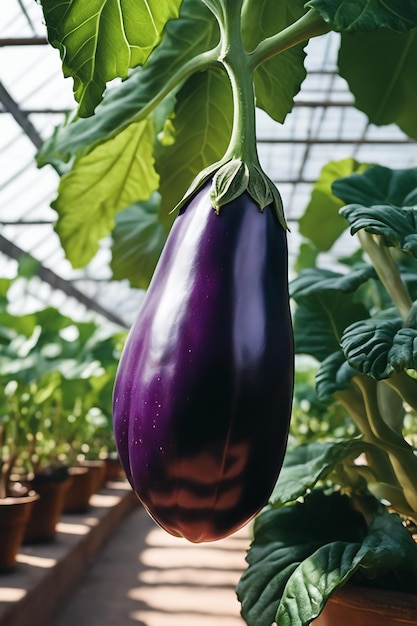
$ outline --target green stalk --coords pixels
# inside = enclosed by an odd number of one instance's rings
[[[256,124],[256,109],[253,76],[252,59],[243,46],[241,20],[242,4],[243,0],[203,0],[217,19],[220,30],[220,38],[218,62],[229,78],[233,100],[233,124],[228,148],[221,159],[204,170],[198,175],[175,209],[179,209],[195,192],[205,182],[212,178],[210,197],[212,205],[219,214],[221,207],[247,192],[262,212],[267,206],[273,206],[283,228],[287,228],[280,197],[278,191],[273,183],[261,168],[257,151]]]
[[[384,448],[388,451],[405,450],[409,452],[410,448],[409,444],[399,435],[386,424],[381,415],[379,410],[377,394],[377,385],[376,381],[367,376],[356,376],[355,381],[363,395],[366,412],[371,429],[378,442],[382,443]]]
[[[259,43],[257,47],[251,52],[251,64],[254,69],[270,58],[288,49],[313,37],[321,35],[330,32],[331,28],[323,19],[315,9],[310,9],[307,13],[285,29]]]
[[[405,322],[412,306],[412,302],[406,286],[401,278],[400,272],[387,247],[381,244],[380,239],[375,237],[369,233],[362,229],[358,233],[359,240],[363,249],[368,255],[381,281]]]
[[[373,472],[379,481],[395,486],[399,485],[398,481],[387,453],[382,449],[369,424],[364,403],[362,394],[356,384],[348,389],[336,392],[335,397],[347,410],[363,436],[364,441],[372,445],[372,448],[366,451],[365,453],[369,467]]]
[[[406,372],[400,372],[384,380],[384,382],[397,392],[406,403],[409,404],[412,409],[417,412],[417,381],[409,376]]]
[[[265,60],[311,37],[328,32],[330,28],[315,10],[311,10],[299,20],[282,31],[261,43],[251,52],[247,52],[243,45],[242,34],[242,12],[243,0],[202,0],[215,16],[220,28],[220,43],[216,49],[219,53],[216,60],[228,75],[231,87],[234,107],[232,132],[228,147],[223,157],[217,162],[206,168],[196,177],[174,210],[179,210],[205,182],[212,178],[210,197],[212,205],[218,213],[222,207],[247,191],[262,212],[269,205],[274,207],[279,221],[284,229],[288,229],[280,196],[274,184],[263,171],[259,162],[256,133],[256,106],[253,75],[256,68]],[[211,55],[207,60],[214,62]]]
[[[414,454],[413,450],[405,440],[394,432],[384,421],[379,413],[377,397],[376,382],[367,376],[362,377],[357,377],[356,381],[362,392],[369,422],[373,432],[377,439],[377,444],[381,448],[386,450],[399,483],[401,486],[408,504],[417,515],[417,492],[416,487],[417,465],[417,458]]]
[[[347,410],[355,423],[367,442],[373,443],[375,442],[375,438],[368,422],[362,396],[361,394],[356,392],[355,386],[350,386],[349,389],[342,390],[335,392],[334,396],[336,400],[342,404]]]
[[[232,90],[234,114],[231,138],[228,147],[224,156],[224,160],[238,159],[248,165],[259,165],[256,143],[256,112],[253,76],[253,71],[250,67],[250,58],[243,45],[241,27],[241,2],[232,2],[225,3],[224,23],[220,23],[222,48],[219,60],[223,65],[228,75]]]

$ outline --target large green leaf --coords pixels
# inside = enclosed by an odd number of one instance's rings
[[[242,614],[248,626],[270,626],[275,622],[282,626],[306,626],[319,615],[329,597],[357,572],[361,579],[375,580],[393,571],[400,588],[412,591],[417,583],[417,548],[410,534],[398,516],[382,511],[367,530],[362,516],[351,508],[348,498],[337,493],[326,495],[319,491],[313,491],[303,502],[264,511],[255,520],[253,541],[247,556],[248,566],[237,586],[237,593],[242,605]]]
[[[297,302],[297,306],[294,317],[294,332],[296,353],[310,355],[321,361],[339,349],[339,342],[345,328],[352,323],[367,316],[368,312],[364,305],[355,301],[355,290],[370,278],[374,276],[373,268],[367,266],[346,274],[340,274],[327,270],[316,268],[306,268],[290,285],[290,295]]]
[[[66,0],[57,3],[56,0],[42,0],[42,4],[50,43],[59,50],[62,58],[64,76],[74,78],[74,95],[79,104],[79,116],[90,116],[100,101],[107,82],[117,78],[126,78],[129,68],[144,64],[150,53],[159,42],[163,28],[169,19],[177,17],[181,0],[137,0],[133,2],[121,2],[117,0]]]
[[[6,320],[13,332],[9,334],[8,341],[5,345],[0,346],[0,372],[2,376],[15,379],[27,384],[34,381],[38,381],[43,375],[53,372],[59,372],[67,378],[86,377],[97,375],[101,372],[101,365],[94,351],[101,339],[97,333],[97,325],[92,322],[75,322],[69,317],[63,315],[56,309],[49,307],[27,316],[19,317],[10,316],[12,320]],[[70,338],[66,337],[64,332],[70,328]],[[28,334],[30,326],[33,332]],[[100,350],[102,357],[104,351]]]
[[[397,333],[389,353],[389,361],[392,368],[395,372],[401,372],[408,369],[417,370],[417,330],[414,328],[401,328]]]
[[[345,207],[341,210],[341,214],[348,220],[351,226],[351,233],[354,234],[363,229],[372,234],[380,236],[383,244],[386,246],[396,247],[404,252],[408,253],[417,259],[417,210],[413,208],[397,208],[389,205],[366,207],[359,205],[353,204]]]
[[[351,158],[340,161],[327,163],[323,168],[318,179],[313,188],[310,201],[303,216],[299,220],[300,233],[306,238],[313,242],[318,250],[325,251],[329,249],[346,228],[346,223],[338,213],[344,203],[337,197],[332,189],[332,183],[342,177],[347,177],[354,172],[361,172],[366,170],[369,165],[359,163]]]
[[[318,481],[326,479],[339,462],[349,459],[353,459],[370,446],[359,440],[344,440],[324,442],[317,441],[293,448],[287,451],[279,478],[269,500],[269,504],[273,506],[294,502],[298,498],[303,497],[316,485]]]
[[[138,68],[132,71],[128,78],[119,85],[106,91],[102,102],[97,108],[93,117],[84,119],[78,119],[71,123],[58,128],[51,138],[46,141],[38,153],[37,160],[40,166],[62,160],[67,161],[73,154],[86,152],[99,143],[113,136],[132,122],[144,118],[159,99],[178,86],[178,77],[187,62],[193,61],[199,54],[208,50],[216,44],[219,38],[219,30],[215,18],[202,2],[197,3],[193,0],[184,0],[179,18],[168,23],[160,44],[151,55],[143,68]]]
[[[321,401],[327,401],[337,392],[347,389],[350,385],[351,380],[353,376],[357,375],[357,371],[352,368],[346,360],[345,356],[342,350],[337,350],[322,361],[316,375],[316,383],[317,395]]]
[[[304,51],[307,42],[293,47],[262,64],[257,70],[254,77],[257,106],[266,111],[274,120],[283,123],[287,114],[292,110],[294,97],[298,92],[306,74],[304,63],[305,55]],[[286,0],[278,3],[274,0],[245,0],[242,16],[242,28],[244,44],[248,50],[253,50],[260,41],[282,30],[302,16],[305,12],[304,0]]]
[[[370,319],[357,322],[347,328],[341,339],[341,346],[350,365],[362,373],[368,375],[377,380],[385,379],[395,372],[401,372],[407,369],[417,369],[417,330],[413,328],[402,328],[402,319]]]
[[[298,305],[293,320],[294,327],[295,345],[296,354],[310,355],[320,361],[337,351],[342,334],[347,325],[366,315],[366,310],[361,304],[356,304],[350,295],[343,296],[334,292],[330,292],[319,296],[314,296]]]
[[[330,596],[358,571],[366,579],[375,579],[393,571],[400,573],[406,582],[408,591],[414,590],[417,579],[417,548],[408,530],[404,528],[400,517],[386,513],[377,516],[371,525],[361,545],[339,541],[324,545],[299,565],[292,575],[285,588],[276,617],[277,623],[281,626],[306,626],[320,614]]]
[[[209,71],[196,74],[190,78],[178,94],[174,120],[175,140],[172,144],[164,147],[157,159],[157,169],[161,178],[160,192],[162,197],[161,206],[161,220],[168,228],[174,217],[170,212],[181,199],[196,175],[206,167],[222,157],[229,143],[231,132],[233,113],[233,108],[230,85],[226,73]]]
[[[371,122],[377,125],[395,123],[411,137],[417,138],[417,117],[415,113],[417,102],[417,82],[415,78],[415,70],[417,63],[417,28],[406,33],[400,34],[384,29],[371,33],[343,34],[339,56],[339,67],[340,75],[345,78],[355,98],[355,106],[366,114]]]
[[[329,22],[334,30],[359,31],[372,31],[384,27],[401,32],[414,28],[417,24],[417,6],[414,0],[391,0],[387,2],[383,0],[369,0],[365,3],[361,0],[309,0],[307,6],[315,8],[327,22]]]
[[[122,211],[116,216],[115,225],[112,235],[113,241],[111,267],[114,279],[119,280],[128,279],[132,287],[147,288],[162,250],[166,237],[166,231],[158,219],[159,201],[156,193],[149,201],[134,204]]]
[[[367,208],[376,205],[389,204],[398,207],[414,206],[417,202],[417,168],[413,168],[393,170],[387,167],[378,165],[370,167],[361,173],[357,173],[336,180],[332,185],[332,193],[348,204],[360,204]]]
[[[297,302],[306,297],[334,291],[345,293],[350,293],[355,291],[358,287],[371,278],[375,278],[376,274],[373,268],[369,265],[363,265],[345,274],[322,268],[307,268],[296,278],[290,284],[290,294]]]
[[[328,598],[351,577],[354,570],[353,564],[357,557],[359,544],[336,541],[321,547],[297,567],[289,580],[283,593],[276,617],[280,626],[306,626],[321,613]],[[315,593],[310,593],[314,587]]]
[[[270,626],[274,623],[280,600],[290,576],[296,569],[299,563],[315,552],[320,546],[333,541],[353,542],[358,548],[365,531],[363,517],[351,509],[348,499],[337,494],[325,496],[322,492],[313,492],[306,497],[303,504],[297,503],[288,506],[266,510],[255,519],[254,530],[254,538],[247,556],[249,566],[239,581],[237,588],[238,597],[242,605],[242,614],[248,626]]]
[[[61,178],[58,197],[51,206],[60,214],[56,229],[68,258],[74,267],[81,267],[90,261],[98,249],[100,240],[113,229],[115,213],[135,202],[147,199],[158,186],[158,178],[153,165],[154,132],[151,119],[131,125],[113,139],[97,147],[89,154],[80,158],[76,161],[72,170]]]

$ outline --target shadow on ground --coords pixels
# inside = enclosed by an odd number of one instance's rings
[[[127,517],[84,577],[70,599],[53,619],[50,626],[241,626],[245,623],[239,615],[240,607],[235,594],[235,586],[245,566],[245,554],[249,544],[248,529],[243,529],[231,537],[212,543],[195,545],[183,540],[172,537],[157,527],[143,509],[138,508]]]

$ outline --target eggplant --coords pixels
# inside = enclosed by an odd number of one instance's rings
[[[120,459],[127,477],[143,505],[158,524],[171,534],[196,542],[211,541],[225,537],[243,526],[265,505],[278,477],[286,447],[292,402],[294,350],[288,291],[286,230],[281,226],[272,204],[261,211],[247,192],[222,207],[218,214],[211,206],[209,182],[181,209],[173,224],[138,316],[128,336],[117,371],[113,399],[114,434]]]

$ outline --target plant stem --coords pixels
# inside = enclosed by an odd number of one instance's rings
[[[292,24],[278,33],[262,41],[258,45],[250,54],[252,68],[254,69],[270,58],[296,45],[313,37],[328,33],[331,29],[315,9],[310,9],[307,13]]]
[[[385,449],[390,450],[404,449],[409,451],[410,447],[401,436],[394,432],[384,421],[379,411],[377,393],[377,385],[376,381],[367,376],[356,376],[355,381],[362,392],[368,420],[373,433],[378,441],[382,441]]]
[[[358,386],[354,384],[355,385],[346,390],[336,392],[335,397],[348,411],[363,436],[364,441],[374,446],[365,452],[368,464],[371,469],[379,481],[395,486],[399,485],[398,481],[387,453],[379,447],[379,443],[372,430],[368,421],[364,402],[362,394]]]
[[[234,115],[231,138],[223,160],[239,159],[248,165],[259,165],[256,143],[256,111],[253,78],[253,71],[250,66],[250,58],[243,46],[241,30],[241,2],[225,2],[224,11],[224,20],[220,23],[222,48],[219,60],[228,74],[232,90]]]
[[[392,257],[387,247],[381,244],[380,239],[373,236],[363,229],[358,232],[359,240],[363,249],[368,255],[381,281],[405,322],[412,306],[412,302],[406,286],[402,280],[398,267]]]
[[[410,405],[413,410],[417,412],[417,381],[409,376],[406,372],[400,372],[384,380],[384,382],[396,391],[406,403]]]
[[[409,506],[417,513],[417,492],[416,487],[417,465],[417,458],[414,454],[412,447],[400,436],[395,433],[383,420],[379,412],[378,406],[376,382],[367,376],[357,377],[356,381],[362,392],[369,422],[373,432],[379,442],[380,447],[386,450],[399,483],[403,489],[404,495]]]

